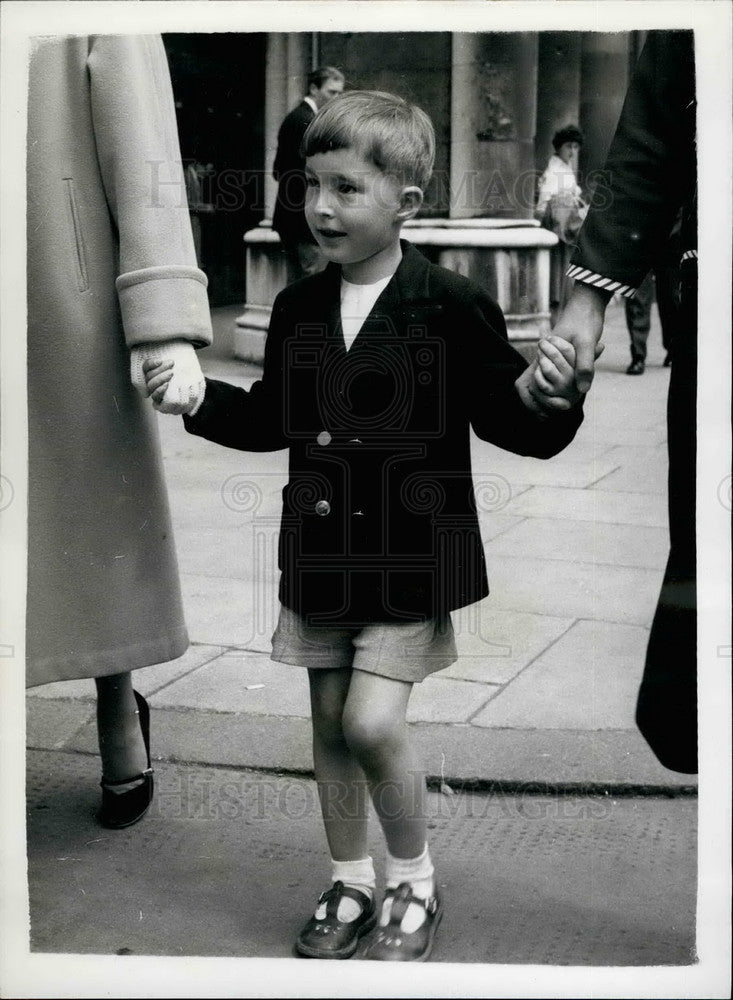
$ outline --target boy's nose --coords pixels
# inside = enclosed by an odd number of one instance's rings
[[[328,193],[321,189],[318,194],[315,206],[316,213],[321,216],[332,216],[333,212],[328,194]]]

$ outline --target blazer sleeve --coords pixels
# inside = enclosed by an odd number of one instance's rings
[[[630,84],[604,169],[604,184],[597,187],[568,274],[583,281],[601,275],[631,290],[637,288],[665,245],[678,211],[694,184],[695,170],[695,94],[693,33],[689,31],[652,31],[649,35]]]
[[[185,428],[188,432],[224,446],[240,450],[258,452],[275,451],[288,447],[289,443],[284,431],[285,419],[283,386],[284,382],[283,354],[285,325],[282,304],[276,298],[266,342],[263,377],[246,390],[228,383],[207,378],[204,401],[194,416],[183,416]]]
[[[90,37],[87,61],[94,135],[106,199],[119,235],[119,273],[117,289],[127,346],[182,338],[198,347],[212,343],[206,276],[197,266],[180,155],[171,82],[161,36],[104,35]]]
[[[468,363],[464,375],[464,381],[468,389],[469,409],[471,426],[478,437],[499,447],[521,455],[548,458],[563,450],[572,440],[583,419],[582,402],[568,410],[543,418],[539,417],[524,405],[514,383],[527,366],[527,361],[509,344],[503,312],[493,300],[482,294],[471,305],[466,323],[469,338],[465,357]]]

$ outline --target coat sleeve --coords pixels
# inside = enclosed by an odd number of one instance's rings
[[[650,31],[630,85],[605,165],[603,186],[597,188],[568,273],[574,278],[599,283],[592,279],[600,275],[619,285],[607,285],[626,293],[638,287],[665,245],[679,208],[687,196],[695,175],[695,93],[693,33],[689,31]]]
[[[107,201],[119,235],[119,274],[117,288],[127,346],[182,338],[198,347],[212,343],[206,276],[197,266],[183,176],[171,84],[165,52],[160,35],[109,35],[90,37],[88,59],[93,126],[99,164]]]
[[[183,416],[185,428],[188,432],[224,446],[240,450],[258,452],[275,451],[288,447],[289,443],[284,430],[286,423],[283,362],[284,342],[283,332],[285,328],[282,304],[276,298],[266,342],[263,377],[254,383],[249,390],[216,380],[207,379],[204,401],[194,416]]]
[[[478,437],[504,449],[521,455],[548,458],[563,450],[572,440],[583,419],[582,402],[568,410],[543,418],[538,417],[524,405],[514,383],[528,365],[523,357],[509,344],[504,317],[500,307],[486,296],[482,295],[472,303],[466,323],[469,336],[465,380],[469,393],[469,409],[471,426]]]

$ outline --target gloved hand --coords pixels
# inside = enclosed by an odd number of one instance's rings
[[[167,361],[173,363],[173,373],[162,400],[154,403],[155,410],[169,414],[195,414],[203,401],[205,390],[205,380],[193,347],[189,342],[181,340],[172,340],[159,343],[152,343],[137,345],[131,349],[131,382],[144,396],[148,395],[145,376],[143,372],[143,363],[148,360],[158,363]]]

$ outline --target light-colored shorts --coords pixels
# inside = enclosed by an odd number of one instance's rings
[[[451,616],[414,623],[377,623],[359,627],[309,626],[299,614],[281,605],[278,622],[272,638],[272,660],[311,669],[327,669],[350,668],[380,675],[396,680],[414,683],[421,681],[430,674],[450,666],[458,658]]]

